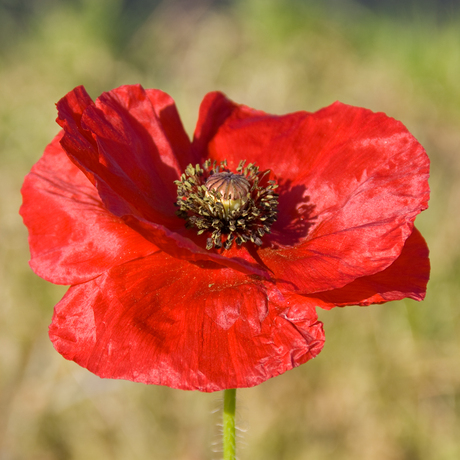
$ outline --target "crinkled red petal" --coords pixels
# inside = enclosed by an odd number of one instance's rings
[[[101,377],[125,379],[143,383],[165,385],[175,388],[212,392],[229,388],[251,387],[301,364],[317,355],[323,346],[324,335],[311,300],[292,294],[282,295],[273,285],[255,280],[231,269],[185,262],[160,253],[116,267],[100,277],[84,284],[72,287],[55,309],[50,335],[55,347],[64,357],[75,361]]]
[[[421,302],[425,297],[427,284],[429,280],[430,272],[429,252],[426,242],[418,230],[415,227],[413,232],[406,241],[405,245],[401,254],[390,266],[381,272],[374,275],[358,279],[342,288],[322,293],[317,293],[314,297],[325,303],[318,303],[322,308],[329,309],[335,306],[380,304],[385,302],[410,298]]]
[[[419,212],[427,208],[429,196],[429,160],[423,148],[401,123],[380,113],[336,103],[315,113],[299,112],[283,116],[273,116],[234,104],[222,95],[213,93],[204,100],[195,141],[198,146],[207,144],[208,156],[219,161],[227,158],[230,167],[234,169],[241,159],[257,163],[262,170],[271,169],[279,179],[279,216],[272,228],[272,234],[264,236],[265,247],[258,251],[261,263],[270,269],[274,277],[283,287],[307,294],[342,287],[356,279],[382,271],[400,255],[406,239],[412,232],[414,219]]]
[[[182,172],[182,165],[177,161],[180,157],[186,164],[190,147],[186,142],[187,137],[178,117],[170,116],[161,118],[161,112],[169,109],[170,113],[176,113],[174,102],[164,93],[152,90],[147,94],[140,85],[121,87],[103,94],[97,99],[95,104],[90,101],[82,88],[78,88],[59,101],[57,105],[59,113],[58,122],[66,131],[61,143],[71,157],[93,181],[99,191],[101,197],[110,211],[119,216],[131,214],[168,226],[180,226],[181,222],[175,215],[176,188],[174,184]],[[163,121],[168,123],[167,134],[163,125]],[[76,113],[74,99],[78,101]],[[166,134],[174,136],[169,140]],[[78,120],[79,111],[82,117]]]
[[[29,231],[29,242],[31,254],[30,266],[40,277],[57,284],[76,284],[94,278],[110,268],[130,260],[150,254],[158,250],[158,248],[124,223],[121,219],[108,212],[102,203],[96,190],[81,171],[69,159],[60,144],[61,132],[47,147],[42,157],[26,178],[22,189],[23,203],[20,212]]]

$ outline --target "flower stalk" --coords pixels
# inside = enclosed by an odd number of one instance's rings
[[[223,429],[223,460],[235,460],[236,456],[236,444],[235,421],[236,399],[236,389],[228,389],[224,391]]]

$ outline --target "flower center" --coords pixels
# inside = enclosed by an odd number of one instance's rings
[[[235,173],[228,170],[226,160],[217,166],[208,159],[203,165],[188,166],[180,180],[176,181],[177,189],[177,215],[185,220],[187,228],[196,228],[198,234],[209,233],[206,249],[219,248],[230,249],[234,241],[239,245],[250,241],[259,247],[262,243],[261,237],[270,232],[270,227],[276,220],[277,215],[278,195],[273,191],[277,186],[276,182],[268,179],[269,171],[259,172],[259,168],[252,163],[245,167],[245,161],[241,161]]]

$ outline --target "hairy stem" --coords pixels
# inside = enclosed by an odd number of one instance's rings
[[[223,460],[235,460],[236,456],[235,418],[236,400],[236,389],[229,389],[224,391],[224,399],[223,422]]]

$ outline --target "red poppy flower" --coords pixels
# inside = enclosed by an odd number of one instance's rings
[[[139,86],[123,86],[100,96],[94,103],[81,86],[70,92],[57,104],[62,131],[52,142],[24,182],[21,213],[30,233],[31,267],[40,276],[54,283],[72,285],[55,310],[49,334],[58,352],[102,377],[118,378],[185,389],[211,391],[256,385],[303,363],[319,354],[325,339],[316,315],[315,306],[365,305],[404,298],[423,299],[429,274],[428,249],[413,223],[416,215],[427,207],[429,163],[425,151],[401,123],[380,113],[336,103],[315,113],[299,112],[277,117],[233,103],[220,93],[209,93],[202,103],[192,143],[186,135],[172,99],[160,90],[145,90]]]

